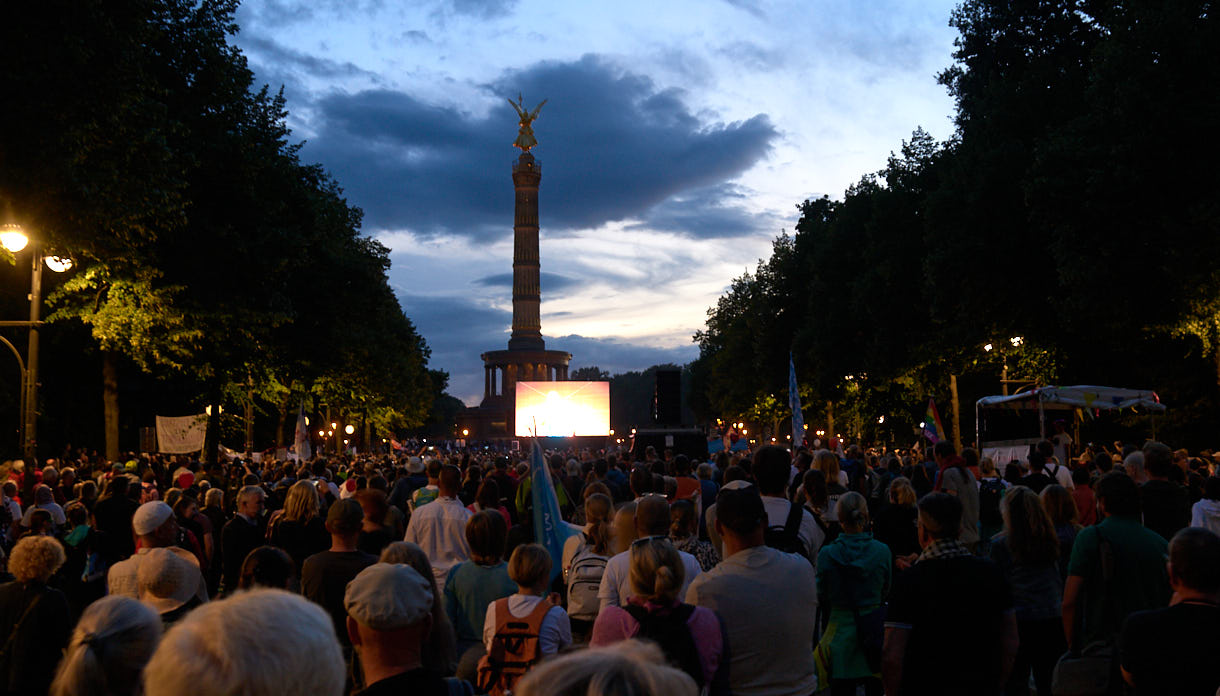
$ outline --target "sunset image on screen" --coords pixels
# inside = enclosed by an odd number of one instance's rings
[[[516,382],[516,435],[520,437],[538,436],[543,437],[597,436],[608,436],[610,419],[609,404],[609,382],[562,381],[558,382]]]

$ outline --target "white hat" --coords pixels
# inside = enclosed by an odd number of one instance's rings
[[[406,468],[409,473],[416,474],[423,473],[425,469],[424,461],[419,456],[411,456],[408,460]]]
[[[199,588],[200,572],[196,567],[167,548],[154,548],[144,554],[137,571],[137,584],[139,599],[159,613],[163,614],[180,608],[194,597]]]
[[[133,517],[132,524],[133,531],[139,536],[143,536],[151,534],[169,519],[173,514],[172,508],[164,502],[157,500],[144,503],[137,509]]]
[[[432,583],[407,564],[397,564],[377,563],[364,569],[347,585],[344,598],[344,606],[350,616],[362,625],[375,630],[388,631],[404,628],[416,624],[431,612],[433,601]]]

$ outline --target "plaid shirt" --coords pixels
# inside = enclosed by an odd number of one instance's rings
[[[916,561],[917,563],[929,560],[945,559],[971,556],[973,554],[957,539],[943,539],[935,541],[924,550]]]

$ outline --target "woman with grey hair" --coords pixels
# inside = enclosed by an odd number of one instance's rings
[[[30,694],[47,693],[63,648],[67,643],[71,624],[67,599],[61,591],[47,585],[49,578],[65,563],[66,555],[60,543],[52,537],[35,535],[22,538],[11,551],[8,567],[15,580],[0,586],[0,649],[0,693]]]
[[[51,696],[133,696],[141,692],[140,683],[143,670],[161,638],[163,625],[158,614],[141,602],[124,596],[112,595],[95,601],[82,613],[51,688]]]
[[[881,604],[889,590],[891,579],[891,553],[887,546],[875,540],[869,532],[869,517],[867,501],[859,492],[847,492],[840,497],[836,506],[836,515],[844,531],[819,551],[816,566],[817,593],[820,605],[830,608],[829,623],[815,650],[819,684],[829,684],[832,696],[855,693],[858,685],[863,684],[869,696],[882,694],[882,685],[879,678],[881,640],[883,635]]]

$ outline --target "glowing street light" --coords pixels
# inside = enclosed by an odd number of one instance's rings
[[[344,429],[344,432],[348,435],[352,435],[355,431],[355,427],[351,424],[347,424]]]
[[[461,432],[462,432],[463,439],[469,435],[469,431],[467,428],[463,428]]]
[[[7,250],[12,253],[16,253],[24,249],[29,242],[29,238],[24,232],[20,225],[10,223],[0,225],[0,244]]]
[[[56,272],[62,272],[71,268],[71,261],[57,257],[43,258],[37,242],[28,235],[22,225],[8,220],[0,224],[0,245],[14,255],[31,245],[31,265],[30,316],[28,321],[5,321],[0,324],[6,326],[25,327],[29,330],[27,353],[24,361],[14,345],[2,336],[0,340],[9,347],[17,358],[21,377],[20,407],[22,424],[21,433],[23,455],[33,465],[36,455],[37,398],[39,359],[39,339],[38,328],[42,322],[40,318],[42,268],[44,264]],[[33,477],[29,477],[26,494],[32,495]]]
[[[320,429],[318,432],[318,438],[322,438],[326,436],[326,431]]]

